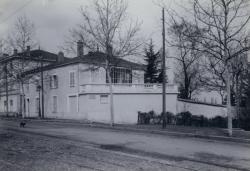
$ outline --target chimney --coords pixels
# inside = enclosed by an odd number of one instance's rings
[[[17,56],[18,51],[16,50],[18,49],[14,49],[13,54],[15,56]]]
[[[61,63],[62,62],[64,61],[64,53],[60,51],[58,54],[57,62]]]
[[[77,57],[82,57],[84,55],[83,48],[83,42],[79,40],[77,43]]]
[[[27,51],[26,49],[27,56],[30,56],[30,46],[27,46]]]

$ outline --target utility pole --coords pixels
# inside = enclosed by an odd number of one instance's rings
[[[8,76],[7,71],[8,73],[7,68],[7,62],[4,67],[5,73],[5,87],[6,101],[6,113],[7,117],[9,113],[9,108],[8,103],[9,99],[8,101]]]
[[[163,45],[162,50],[163,48],[162,55],[162,71],[163,75],[162,84],[162,122],[163,120],[162,124],[162,128],[166,128],[166,115],[165,117],[166,113],[166,74],[165,57],[165,12],[163,7],[162,10],[162,41]]]
[[[42,106],[41,111],[41,117],[44,118],[44,84],[43,69],[43,58],[41,55],[40,59],[41,57],[41,71],[40,69],[41,73],[40,71],[41,81],[41,108]]]

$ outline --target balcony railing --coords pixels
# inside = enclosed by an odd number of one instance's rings
[[[112,84],[114,94],[115,93],[161,93],[162,91],[162,85],[160,84]],[[107,84],[84,84],[80,86],[80,92],[83,93],[108,93],[109,91],[109,85]],[[178,93],[178,88],[176,85],[172,84],[167,84],[166,87],[166,93]]]

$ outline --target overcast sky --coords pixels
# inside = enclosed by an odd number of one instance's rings
[[[0,38],[2,38],[8,34],[8,32],[12,27],[18,16],[26,15],[35,25],[36,29],[36,35],[40,45],[42,49],[52,52],[57,53],[60,51],[60,47],[63,43],[65,36],[68,34],[68,30],[76,25],[80,21],[81,17],[79,11],[80,7],[88,4],[92,0],[0,0]],[[156,50],[160,49],[161,43],[161,8],[156,4],[161,0],[128,0],[128,13],[133,19],[137,19],[142,22],[141,31],[141,35],[145,38],[149,39],[152,38],[156,45]],[[171,7],[175,5],[175,0],[162,0]],[[179,4],[186,0],[178,0]],[[174,66],[169,62],[168,62],[170,66]],[[172,71],[169,76],[172,77]]]
[[[78,22],[79,24],[80,16],[79,9],[81,5],[85,5],[92,0],[0,0],[0,38],[7,34],[9,29],[12,27],[14,22],[18,16],[25,15],[35,24],[36,28],[36,34],[39,41],[41,47],[49,51],[56,52],[60,51],[59,46],[63,44],[64,37],[68,32],[69,28],[74,27]],[[161,9],[154,3],[158,0],[128,0],[129,5],[128,12],[131,17],[138,20],[143,22],[141,29],[142,29],[141,33],[143,37],[151,38],[159,45],[161,33]],[[174,0],[164,0],[169,4]]]

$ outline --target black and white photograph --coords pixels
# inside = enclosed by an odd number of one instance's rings
[[[250,0],[0,0],[0,171],[250,171]]]

